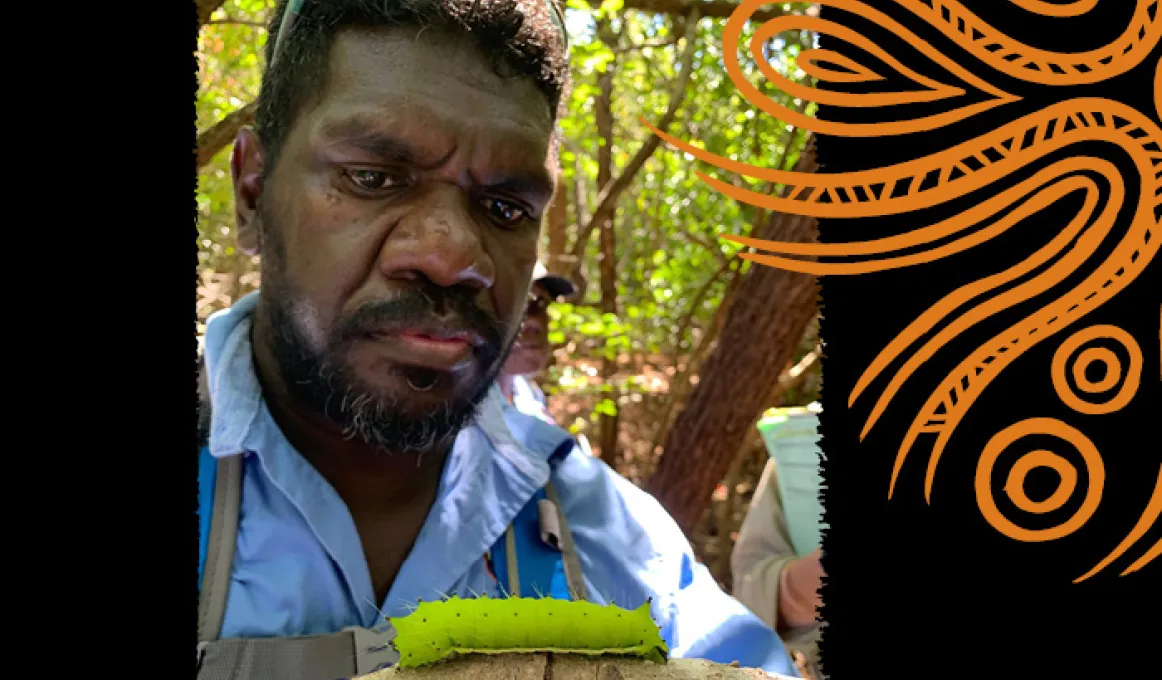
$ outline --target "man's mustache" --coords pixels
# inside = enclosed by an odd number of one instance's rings
[[[435,324],[448,329],[470,330],[478,334],[491,353],[500,350],[507,328],[505,323],[476,303],[478,292],[467,287],[445,288],[425,282],[413,290],[390,299],[365,303],[339,322],[339,340],[346,343],[387,328]]]

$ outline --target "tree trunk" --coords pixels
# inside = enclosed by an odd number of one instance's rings
[[[599,147],[597,155],[598,167],[597,185],[603,188],[610,186],[612,179],[612,156],[613,134],[612,101],[613,81],[616,65],[615,60],[608,63],[598,79],[599,92],[595,104],[595,121]],[[596,227],[599,231],[600,308],[603,314],[616,314],[617,309],[616,262],[616,250],[613,210],[593,217],[598,220]],[[619,414],[602,413],[599,422],[599,445],[601,459],[612,467],[616,467]],[[607,349],[600,368],[604,397],[618,404],[618,392],[613,383],[617,372],[616,352],[612,357]],[[612,35],[607,22],[603,21],[598,26],[598,35],[613,50],[616,46],[616,38]]]
[[[659,464],[646,489],[656,497],[688,534],[708,505],[715,484],[725,476],[737,451],[755,425],[756,414],[761,413],[780,375],[791,360],[817,308],[817,283],[813,276],[757,265],[751,267],[742,280],[715,347],[700,369],[700,379],[667,436]],[[817,219],[773,212],[761,231],[769,235],[763,238],[806,243],[817,238]],[[798,173],[816,171],[814,138],[810,136],[795,168]]]
[[[415,669],[388,669],[360,677],[354,680],[394,680],[399,677],[417,680],[458,680],[465,677],[480,680],[593,680],[764,680],[787,678],[750,668],[742,668],[696,659],[669,659],[665,665],[639,659],[560,654],[520,653],[470,655]]]
[[[568,190],[563,181],[564,175],[562,170],[561,175],[562,181],[549,207],[546,224],[547,238],[547,249],[545,265],[550,272],[557,274],[564,272],[568,269],[561,260],[561,255],[565,254],[567,245],[568,209]]]
[[[739,266],[734,266],[719,305],[697,348],[691,348],[691,356],[673,378],[666,404],[650,449],[651,454],[659,450],[668,435],[676,413],[680,413],[691,388],[691,377],[696,375],[700,365],[716,340],[737,293],[738,287],[743,278]],[[783,146],[783,151],[775,167],[784,170],[799,128],[791,128],[787,133]],[[767,215],[765,210],[760,209],[755,212],[748,235],[756,234],[763,230]],[[682,323],[674,347],[679,348],[683,336]],[[773,192],[777,185],[768,182],[767,193]],[[766,80],[759,84],[760,92],[766,92]],[[796,109],[802,113],[806,105],[806,99]],[[762,151],[756,144],[752,151],[757,156]],[[676,355],[670,365],[677,367],[679,363]],[[718,273],[726,274],[726,266]]]

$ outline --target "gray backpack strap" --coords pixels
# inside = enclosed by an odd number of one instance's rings
[[[283,638],[219,639],[226,606],[238,526],[244,465],[244,455],[233,455],[218,459],[209,542],[199,604],[198,680],[334,680],[368,674],[398,662],[398,654],[390,643],[395,634],[393,627],[381,632],[353,627],[333,634]]]
[[[545,486],[546,495],[555,508],[560,552],[562,556],[562,563],[568,585],[574,600],[588,600],[589,596],[570,529],[554,486],[550,482]]]
[[[244,455],[233,455],[218,459],[213,502],[210,532],[199,602],[198,627],[198,642],[210,642],[218,639],[225,611],[234,553],[241,501]]]
[[[217,460],[209,538],[202,580],[198,612],[198,680],[337,680],[367,674],[398,663],[399,655],[391,643],[396,631],[390,626],[384,631],[350,628],[333,634],[284,638],[219,639],[227,603],[241,506],[245,455],[230,455]],[[206,369],[203,361],[199,371],[199,413],[198,432],[201,445],[208,443],[211,411]]]
[[[511,522],[506,530],[505,535],[506,544],[505,548],[507,577],[508,583],[508,596],[515,598],[521,597],[517,546],[513,527]]]
[[[286,638],[226,639],[204,644],[204,655],[196,680],[334,680],[366,675],[398,663],[399,656],[391,642],[395,634],[394,629],[378,632],[360,628],[351,628],[332,634]]]

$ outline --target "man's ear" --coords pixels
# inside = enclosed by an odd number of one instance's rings
[[[246,127],[239,132],[234,145],[231,158],[231,170],[235,194],[236,230],[239,249],[251,256],[257,255],[259,251],[259,235],[258,204],[263,188],[263,175],[266,156],[266,152],[253,129]]]

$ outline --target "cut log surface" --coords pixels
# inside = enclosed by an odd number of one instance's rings
[[[771,680],[791,680],[786,676],[766,673],[758,669],[737,667],[692,659],[671,659],[665,665],[643,660],[606,657],[593,658],[582,655],[532,653],[528,654],[490,654],[468,655],[421,668],[403,669],[393,668],[360,677],[354,680],[450,680],[464,678],[475,680],[591,680]]]

